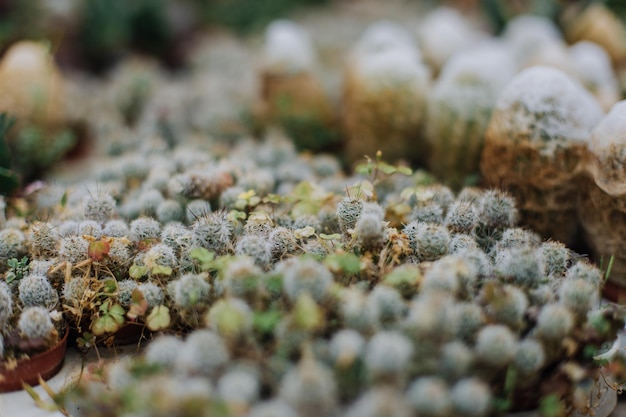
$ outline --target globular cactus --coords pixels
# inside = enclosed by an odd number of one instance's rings
[[[0,332],[6,328],[9,320],[13,313],[13,300],[11,290],[8,285],[4,282],[0,282]]]
[[[423,377],[417,379],[411,383],[406,394],[408,402],[416,413],[421,416],[436,417],[449,415],[452,405],[450,398],[449,388],[445,381],[438,377]]]
[[[19,286],[19,297],[20,301],[24,307],[32,307],[39,306],[51,310],[57,306],[58,302],[58,295],[55,289],[51,285],[47,277],[38,275],[28,275],[21,280]]]
[[[504,46],[481,47],[454,55],[446,62],[434,86],[432,95],[428,103],[428,114],[426,125],[426,136],[430,144],[431,154],[429,161],[430,170],[446,184],[458,189],[472,181],[476,182],[479,170],[479,164],[485,132],[497,99],[500,93],[516,72],[515,64],[511,55]]]
[[[547,67],[538,66],[524,70],[515,76],[500,95],[487,131],[481,161],[481,172],[487,185],[501,187],[513,193],[519,205],[522,222],[543,236],[571,244],[575,238],[578,222],[576,212],[586,151],[592,130],[601,119],[603,112],[596,100],[581,85],[561,71]]]
[[[305,355],[297,366],[288,371],[283,378],[280,385],[279,397],[283,399],[289,404],[303,417],[313,417],[321,414],[326,415],[330,415],[336,410],[337,402],[337,388],[331,372],[312,358]]]
[[[22,311],[18,324],[18,328],[22,337],[33,339],[40,338],[47,339],[52,335],[55,329],[51,319],[48,310],[42,307],[29,307]]]
[[[199,216],[192,226],[192,241],[194,246],[200,247],[215,251],[221,254],[231,247],[231,240],[233,233],[233,225],[226,217],[226,213],[216,212],[212,212]]]
[[[401,158],[424,161],[427,155],[427,145],[422,136],[423,122],[430,79],[429,70],[422,61],[420,52],[405,29],[389,22],[378,22],[369,27],[355,46],[346,66],[343,93],[343,120],[347,137],[346,153],[349,162],[354,162],[366,155],[374,155],[379,149],[388,161],[395,161]]]
[[[307,292],[313,297],[313,299],[319,302],[323,301],[326,296],[333,279],[332,275],[328,269],[323,265],[311,259],[294,259],[288,261],[280,268],[283,278],[283,290],[289,299],[293,301],[297,298],[300,293]]]

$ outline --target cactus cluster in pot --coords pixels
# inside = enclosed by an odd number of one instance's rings
[[[58,294],[54,286],[59,283],[46,277],[45,268],[41,262],[23,256],[27,251],[25,244],[27,240],[23,232],[18,229],[5,228],[1,230],[3,254],[8,256],[0,261],[5,279],[0,282],[0,361],[1,373],[10,372],[31,357],[56,346],[65,338],[67,328]],[[15,384],[15,381],[7,381],[8,375],[5,375],[1,385],[3,391],[6,384]],[[36,369],[31,378],[36,376]]]
[[[67,395],[67,405],[79,409],[79,415],[122,415],[143,412],[153,415],[302,415],[443,416],[447,415],[480,416],[531,409],[591,413],[596,403],[590,394],[597,385],[614,395],[603,376],[601,351],[613,343],[625,320],[621,308],[600,301],[599,292],[605,278],[603,272],[559,242],[542,240],[537,234],[517,226],[518,214],[514,198],[501,191],[464,189],[457,195],[444,186],[423,183],[423,175],[382,174],[376,170],[387,166],[377,158],[368,165],[375,178],[361,179],[342,196],[303,182],[284,197],[245,200],[255,211],[206,212],[190,228],[197,245],[190,255],[196,262],[193,270],[168,283],[165,297],[181,303],[196,300],[195,309],[180,310],[180,319],[196,329],[185,335],[157,334],[142,356],[105,366]],[[391,219],[399,204],[407,207],[399,222]],[[306,186],[308,199],[297,190]],[[213,234],[201,234],[210,227]]]

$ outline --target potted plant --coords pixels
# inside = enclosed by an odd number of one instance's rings
[[[424,214],[424,196],[443,211],[442,221],[411,220],[400,230],[390,227],[375,194],[344,198],[336,204],[337,231],[331,236],[300,228],[296,234],[300,245],[320,245],[326,253],[319,259],[307,253],[268,261],[245,252],[234,257],[205,250],[194,254],[224,288],[206,306],[199,322],[206,328],[193,331],[185,339],[172,336],[157,337],[140,357],[108,366],[92,380],[82,383],[70,397],[86,415],[122,414],[149,410],[153,413],[181,413],[185,410],[214,415],[263,415],[280,410],[301,415],[376,415],[477,416],[534,411],[547,415],[609,415],[616,395],[604,366],[615,353],[617,332],[624,327],[624,312],[619,306],[599,304],[599,293],[606,275],[559,242],[543,242],[532,232],[514,226],[518,216],[514,200],[504,192],[465,190],[449,201],[441,188],[417,186],[402,193],[405,203],[420,216]],[[249,233],[270,233],[278,226],[260,227],[258,216],[250,216],[234,239],[237,248]]]
[[[68,335],[68,328],[59,307],[57,294],[45,276],[32,274],[20,276],[17,259],[13,258],[9,264],[14,266],[4,275],[10,277],[18,271],[17,279],[13,280],[8,284],[6,280],[0,281],[0,351],[1,355],[0,368],[0,392],[20,390],[25,384],[36,385],[41,379],[46,380],[55,375],[60,369],[63,363]],[[24,266],[24,261],[20,268]]]

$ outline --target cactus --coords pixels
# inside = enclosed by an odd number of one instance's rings
[[[22,337],[33,339],[41,338],[46,339],[50,337],[55,331],[55,329],[50,317],[48,310],[42,307],[28,307],[22,311],[18,324],[18,328]]]

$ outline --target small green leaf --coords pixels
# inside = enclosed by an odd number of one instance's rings
[[[95,337],[92,333],[88,332],[84,332],[82,336],[77,338],[77,343],[79,348],[89,348],[93,346],[94,346],[95,341]]]
[[[275,194],[270,194],[266,196],[265,196],[262,201],[263,203],[267,203],[280,204],[282,201],[283,203],[283,197],[279,195]]]
[[[146,275],[148,271],[148,268],[144,266],[138,265],[132,265],[129,269],[129,274],[131,278],[135,279],[139,279]]]
[[[117,283],[115,279],[111,278],[108,278],[103,281],[103,288],[105,293],[108,294],[112,294],[116,292],[117,290]]]
[[[171,320],[168,307],[163,305],[159,305],[154,307],[146,319],[146,323],[149,329],[153,331],[156,331],[168,328],[170,324]]]
[[[201,247],[196,247],[190,251],[190,254],[191,258],[197,260],[202,263],[205,263],[213,261],[215,257],[215,253],[210,251],[205,248]]]
[[[390,175],[391,175],[397,172],[397,168],[389,164],[384,162],[380,162],[378,168],[379,170],[385,174]]]
[[[401,166],[397,168],[397,170],[398,172],[404,175],[409,176],[413,174],[413,172],[411,168],[406,166]]]
[[[171,267],[167,266],[160,265],[156,265],[151,269],[151,273],[154,275],[160,275],[169,276],[171,275],[173,271]]]
[[[540,400],[539,408],[539,412],[542,417],[556,417],[564,415],[564,407],[558,395],[554,394],[550,394]]]
[[[113,318],[122,323],[124,322],[124,318],[125,312],[124,308],[120,305],[119,304],[115,304],[110,308],[109,313]]]
[[[92,332],[96,335],[102,335],[106,333],[113,333],[119,330],[124,323],[123,313],[124,313],[123,309],[118,305],[114,305],[109,313],[107,313],[96,319],[92,324]],[[120,316],[119,311],[117,308],[121,309],[121,314]]]
[[[61,199],[60,202],[61,207],[64,208],[66,206],[68,199],[68,193],[66,190],[63,194]]]
[[[356,166],[355,171],[357,173],[364,176],[368,176],[372,173],[372,168],[371,163],[361,163]]]
[[[245,212],[237,210],[231,210],[226,216],[229,221],[233,223],[237,223],[240,220],[245,220],[247,216]]]
[[[349,253],[344,253],[342,254],[333,254],[327,257],[324,262],[331,270],[340,271],[347,273],[358,273],[361,268],[361,262],[359,257],[353,254]]]
[[[272,333],[275,327],[279,322],[282,317],[281,311],[275,309],[271,309],[263,312],[257,312],[254,314],[253,321],[254,328],[260,332],[266,334]]]
[[[320,239],[327,240],[340,240],[342,236],[338,233],[327,235],[329,234],[320,233],[319,235]]]

